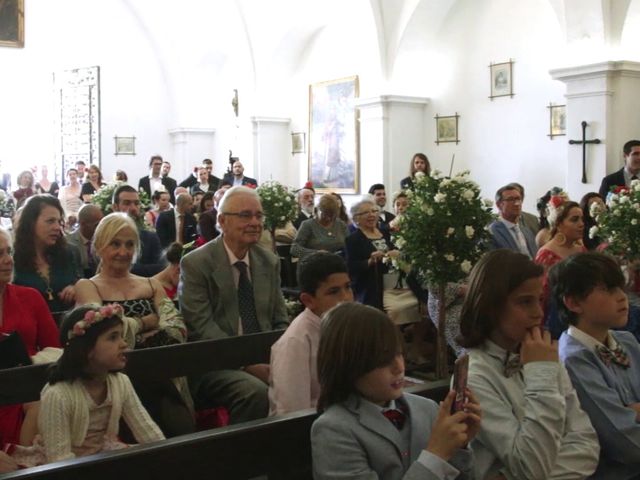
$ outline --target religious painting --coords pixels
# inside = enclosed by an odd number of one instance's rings
[[[20,48],[24,47],[24,0],[0,0],[0,46],[16,47]]]
[[[436,144],[445,143],[459,143],[458,132],[458,123],[459,115],[457,114],[450,116],[442,116],[436,115]]]
[[[489,98],[492,99],[496,97],[507,96],[513,97],[513,60],[509,60],[508,62],[490,64],[490,94]]]
[[[302,153],[306,152],[305,148],[306,144],[306,134],[303,132],[291,132],[292,140],[292,154]]]
[[[349,194],[358,193],[359,161],[359,135],[358,112],[355,106],[355,101],[359,94],[358,76],[312,84],[309,88],[309,179],[313,184],[316,191],[325,192],[330,191]]]
[[[566,135],[566,105],[556,105],[550,104],[547,108],[549,109],[550,121],[550,130],[548,136],[552,139],[556,136],[562,136]]]
[[[119,137],[114,137],[115,141],[115,155],[135,155],[135,137]]]

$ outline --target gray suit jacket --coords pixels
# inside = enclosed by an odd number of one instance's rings
[[[238,335],[239,313],[237,291],[234,281],[232,267],[220,236],[185,256],[181,263],[181,275],[179,291],[181,310],[188,328],[190,340],[217,339]],[[249,250],[251,279],[258,321],[263,332],[287,327],[289,322],[283,296],[280,287],[280,260],[272,253],[256,245]]]
[[[391,422],[385,418],[373,404],[361,401],[359,397],[353,395],[344,403],[331,406],[314,422],[311,433],[314,480],[344,479],[357,480],[433,480],[441,478],[416,460],[427,445],[438,410],[437,404],[431,400],[406,393],[398,402],[404,401],[409,413],[410,437],[409,456],[402,456],[401,434]],[[472,456],[470,450],[461,450],[453,456],[449,463],[462,472],[457,478],[467,478],[471,468]]]
[[[520,250],[513,236],[502,221],[496,220],[489,225],[489,229],[492,233],[491,248],[494,249],[505,248],[519,252]],[[520,221],[519,225],[525,239],[531,258],[534,260],[538,249],[535,240],[535,234]]]
[[[85,244],[83,243],[79,228],[69,234],[65,235],[65,239],[73,255],[77,270],[77,274],[79,278],[89,278],[95,274],[95,270],[98,262],[94,256],[92,265],[89,264],[89,259],[87,250]]]

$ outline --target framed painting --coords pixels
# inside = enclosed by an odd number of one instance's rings
[[[305,147],[306,145],[306,136],[305,132],[291,132],[292,140],[292,154],[305,153],[306,151]]]
[[[24,0],[0,0],[0,46],[4,46],[21,48],[24,47]]]
[[[353,194],[359,192],[359,134],[358,111],[355,107],[355,100],[359,94],[358,76],[312,84],[309,88],[309,113],[308,178],[313,184],[316,191],[325,192],[331,191],[340,193]]]
[[[135,155],[135,137],[119,137],[114,137],[115,141],[115,155]]]
[[[548,136],[552,139],[556,136],[562,136],[566,135],[566,105],[555,105],[551,104],[547,107],[549,110],[549,132]]]
[[[514,97],[513,88],[513,60],[509,60],[508,62],[490,64],[490,94],[489,98],[492,99],[498,97],[507,96]]]
[[[436,115],[436,144],[445,143],[459,143],[458,132],[458,122],[459,116],[457,113],[452,116],[442,116]]]

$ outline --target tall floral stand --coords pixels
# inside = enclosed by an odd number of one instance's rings
[[[437,340],[436,349],[436,377],[439,379],[447,378],[449,374],[448,361],[448,346],[445,334],[446,309],[445,296],[445,284],[441,284],[437,286],[438,298]]]

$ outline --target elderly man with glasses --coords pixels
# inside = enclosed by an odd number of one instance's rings
[[[223,234],[184,257],[181,264],[181,276],[179,289],[181,309],[189,329],[189,340],[217,339],[284,328],[288,327],[288,317],[280,286],[280,261],[275,255],[257,245],[263,230],[263,211],[257,192],[247,187],[240,186],[230,188],[223,197],[218,208],[218,223]],[[210,372],[191,382],[191,390],[197,406],[205,408],[215,405],[222,405],[229,409],[231,424],[266,417],[268,413],[267,387],[269,374],[269,364],[248,365],[242,370],[223,370]]]
[[[520,190],[511,183],[498,189],[495,197],[496,205],[500,213],[499,218],[488,226],[492,234],[491,247],[495,249],[502,248],[510,249],[524,254],[534,259],[537,251],[537,247],[535,241],[535,233],[530,230],[522,220],[522,204],[523,198]]]

